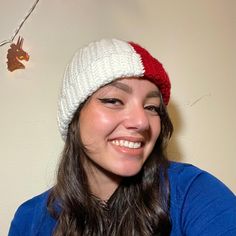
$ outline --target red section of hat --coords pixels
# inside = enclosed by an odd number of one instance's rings
[[[144,75],[146,77],[156,84],[160,90],[161,93],[165,104],[166,105],[168,104],[170,97],[170,92],[171,86],[170,82],[169,77],[162,65],[158,60],[151,56],[151,55],[148,51],[137,44],[132,42],[128,42],[141,57],[145,72]]]

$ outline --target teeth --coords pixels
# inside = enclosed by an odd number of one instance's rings
[[[141,147],[141,142],[133,142],[125,140],[113,140],[112,143],[118,146],[121,146],[133,149],[136,149]]]

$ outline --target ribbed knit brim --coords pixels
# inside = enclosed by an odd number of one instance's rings
[[[68,127],[76,111],[81,103],[83,102],[98,89],[102,86],[107,84],[119,78],[126,77],[144,77],[150,80],[156,84],[160,90],[165,104],[168,105],[170,94],[170,83],[168,75],[159,61],[151,56],[149,52],[137,44],[116,39],[103,39],[99,41],[90,43],[89,45],[80,49],[74,56],[71,62],[67,67],[64,76],[58,107],[58,120],[59,130],[64,141],[66,139]]]

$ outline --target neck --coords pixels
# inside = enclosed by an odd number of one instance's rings
[[[118,187],[121,181],[122,177],[113,174],[97,166],[94,168],[90,166],[86,169],[86,171],[90,188],[91,191],[93,195],[94,195],[103,201],[108,201],[109,199]]]
[[[94,195],[103,201],[107,202],[112,195],[118,187],[120,182],[120,181],[113,180],[109,179],[90,179],[89,177],[89,184],[93,195]]]

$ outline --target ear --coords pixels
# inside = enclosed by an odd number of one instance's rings
[[[20,46],[20,37],[19,35],[17,42],[17,44],[15,45]]]
[[[20,48],[22,48],[23,42],[24,40],[21,36],[20,41]]]

